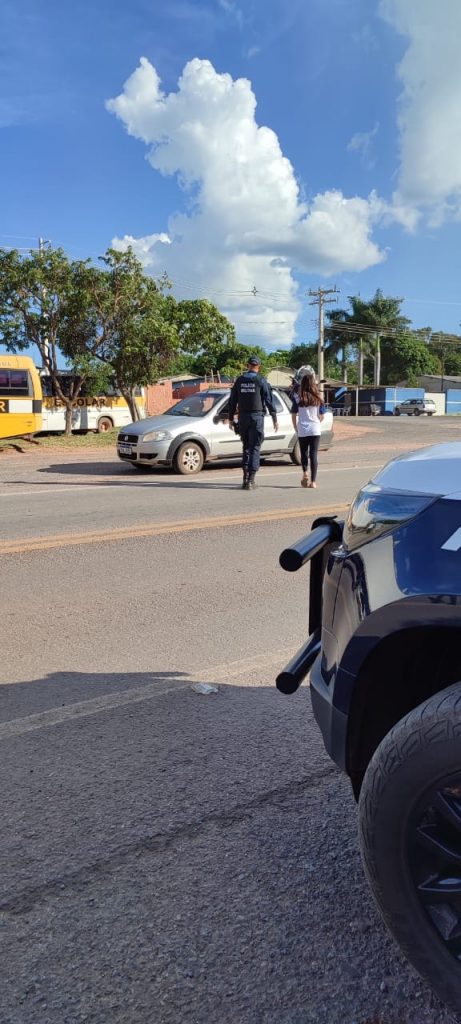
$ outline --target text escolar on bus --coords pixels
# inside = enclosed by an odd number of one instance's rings
[[[88,431],[105,432],[114,428],[122,427],[132,422],[132,416],[124,398],[114,386],[108,386],[103,395],[89,394],[84,384],[72,410],[72,431]],[[65,428],[65,405],[55,393],[51,377],[41,372],[41,378],[43,393],[42,432],[63,432]],[[141,418],[145,417],[145,392],[143,388],[135,388],[135,398]],[[68,395],[74,378],[71,374],[61,373],[59,379],[63,393]]]

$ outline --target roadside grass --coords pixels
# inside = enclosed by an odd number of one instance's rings
[[[50,448],[71,450],[78,449],[97,449],[114,447],[119,429],[115,429],[100,434],[89,432],[85,434],[73,434],[69,436],[62,434],[37,435],[32,439],[20,438],[8,438],[0,440],[0,452],[4,450],[25,451],[37,451]]]

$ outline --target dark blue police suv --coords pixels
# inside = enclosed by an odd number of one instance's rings
[[[310,561],[309,638],[276,681],[280,691],[292,694],[309,672],[313,710],[330,756],[349,775],[359,806],[360,841],[366,874],[388,927],[418,971],[429,980],[441,998],[461,1011],[461,443],[446,443],[405,455],[389,462],[357,496],[344,524],[333,518],[316,520],[310,534],[280,556],[281,566],[291,572]]]

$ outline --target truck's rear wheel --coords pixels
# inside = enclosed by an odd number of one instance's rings
[[[413,965],[429,982],[442,1000],[449,1003],[458,1013],[461,1009],[461,682],[427,700],[409,713],[384,739],[374,754],[366,773],[360,796],[359,823],[364,866],[373,892],[388,927]]]

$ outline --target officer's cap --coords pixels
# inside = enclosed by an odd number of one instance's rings
[[[254,356],[252,356],[249,360],[249,365],[256,366],[257,366],[261,365],[261,361],[258,357]]]

